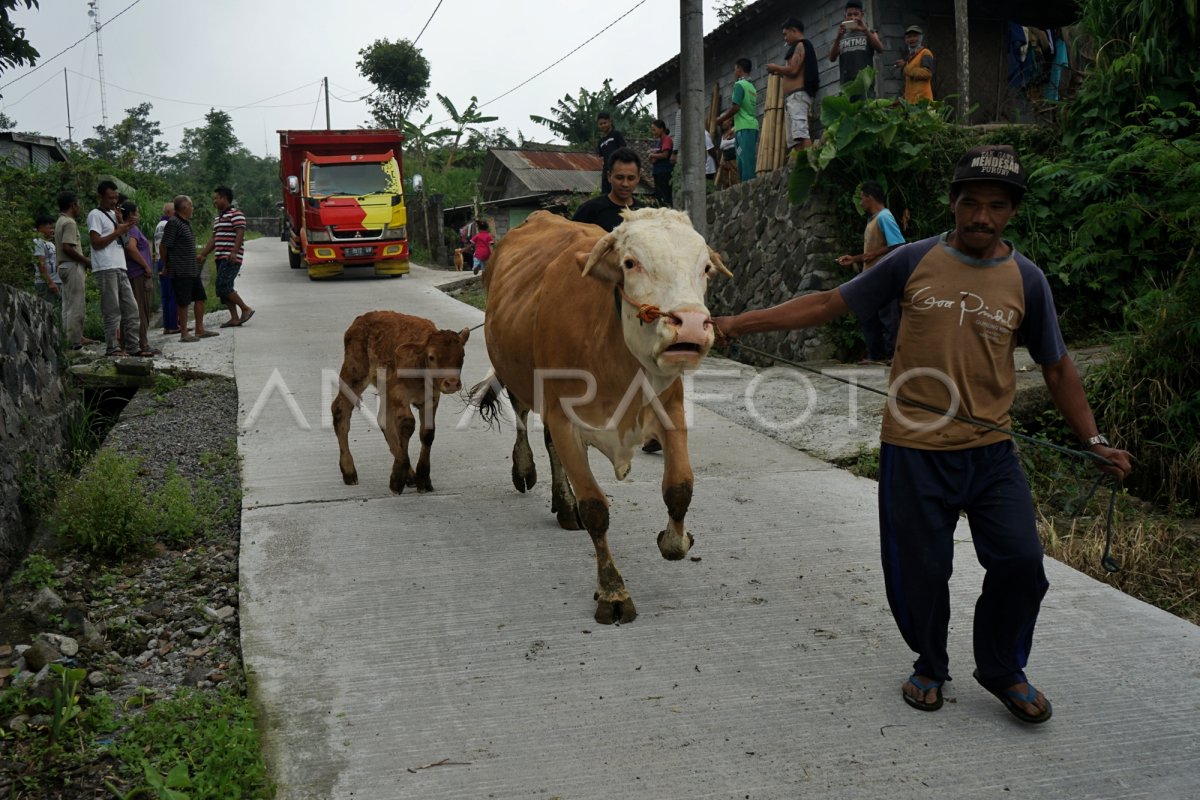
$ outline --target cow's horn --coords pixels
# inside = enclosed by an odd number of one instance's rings
[[[586,277],[594,266],[614,249],[616,240],[614,234],[610,233],[600,239],[592,249],[585,264],[582,269],[582,275]]]
[[[730,278],[734,277],[732,273],[724,264],[718,252],[709,246],[710,257],[714,265],[721,273]]]

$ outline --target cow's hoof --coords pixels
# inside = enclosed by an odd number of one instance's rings
[[[430,492],[435,491],[429,479],[425,478],[426,479],[416,481],[416,488],[419,493]]]
[[[400,480],[393,476],[389,482],[389,487],[392,493],[399,495],[403,493],[405,486],[404,481]]]
[[[358,484],[358,478],[357,471],[355,470],[348,473],[343,472],[342,477],[345,485],[353,486]]]
[[[637,613],[633,601],[628,598],[621,600],[598,600],[594,619],[597,623],[607,625],[628,623],[636,619]]]
[[[523,493],[535,486],[537,478],[536,469],[530,469],[523,472],[515,463],[512,469],[512,481],[514,486],[518,492]]]
[[[405,479],[405,486],[417,486],[418,482],[414,472],[410,470],[407,475]]]
[[[562,529],[573,531],[583,529],[583,524],[578,514],[577,507],[572,506],[564,508],[551,508],[556,514],[558,523]]]
[[[664,559],[669,560],[682,560],[690,550],[694,543],[694,536],[689,532],[686,533],[686,546],[683,546],[683,540],[676,537],[674,541],[668,540],[664,544],[664,539],[670,535],[668,530],[664,529],[658,534],[657,541],[660,551]]]

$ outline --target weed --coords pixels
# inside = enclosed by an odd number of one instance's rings
[[[156,396],[163,396],[183,386],[185,382],[180,378],[172,373],[164,372],[157,372],[154,378],[153,391]]]
[[[145,762],[156,772],[169,768],[173,771],[185,763],[193,765],[189,797],[193,800],[225,800],[232,797],[253,798],[270,797],[270,792],[254,726],[251,706],[248,700],[227,691],[205,694],[183,689],[173,697],[154,704],[137,717],[112,752],[121,762],[120,771],[130,780],[148,779]]]
[[[54,562],[40,554],[31,554],[26,558],[21,567],[13,576],[11,582],[14,587],[26,587],[35,591],[43,588],[56,589],[61,585],[54,577],[55,569]]]
[[[871,447],[864,445],[860,445],[856,453],[839,464],[853,474],[862,477],[878,481],[879,471],[879,461],[880,449],[876,447]]]
[[[70,668],[54,663],[49,666],[53,672],[60,677],[60,684],[54,687],[51,706],[50,742],[54,744],[60,741],[67,724],[81,713],[79,689],[80,682],[86,677],[86,670],[78,668]]]
[[[102,450],[69,491],[63,492],[54,510],[53,523],[64,540],[76,547],[104,556],[119,556],[142,549],[148,544],[153,526],[153,516],[148,504],[143,478],[139,477],[140,462],[110,450]]]
[[[198,508],[193,498],[195,493],[187,481],[176,473],[174,466],[168,468],[165,482],[155,495],[155,503],[157,522],[156,527],[158,531],[167,541],[177,545],[186,541],[202,530],[207,515],[205,509]]]

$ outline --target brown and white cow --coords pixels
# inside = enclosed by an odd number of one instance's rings
[[[513,483],[521,493],[536,483],[536,472],[525,429],[530,409],[543,417],[552,473],[552,509],[563,529],[585,528],[593,540],[598,564],[596,621],[604,624],[632,621],[637,613],[608,547],[609,512],[606,496],[588,467],[587,447],[596,447],[609,459],[619,480],[627,477],[634,453],[651,434],[662,444],[665,459],[662,491],[668,513],[666,527],[657,538],[662,557],[677,561],[686,555],[694,540],[683,524],[694,491],[683,405],[682,373],[697,367],[713,343],[714,334],[704,296],[712,273],[731,275],[683,213],[664,209],[628,211],[624,222],[612,232],[539,211],[505,237],[494,252],[484,277],[489,296],[484,329],[494,374],[471,390],[486,420],[496,417],[500,388],[506,389],[518,418],[512,470]]]
[[[433,491],[430,476],[430,452],[435,435],[435,417],[441,393],[452,394],[461,391],[461,370],[470,329],[459,331],[438,330],[431,320],[390,311],[372,311],[357,317],[344,334],[344,358],[339,377],[341,383],[331,408],[340,453],[339,464],[346,485],[357,485],[358,475],[348,442],[348,433],[352,411],[367,386],[374,384],[381,398],[378,422],[395,459],[388,487],[396,494],[402,493],[406,485],[416,487],[418,492]],[[414,472],[408,454],[408,444],[417,424],[412,411],[413,406],[419,411],[421,452]]]

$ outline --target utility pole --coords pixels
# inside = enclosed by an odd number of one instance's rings
[[[65,67],[63,71],[64,83],[64,88],[66,104],[68,138],[70,146],[73,150],[73,127],[71,123],[70,111],[69,86],[67,76],[67,70]]]
[[[682,169],[680,193],[684,211],[690,216],[693,226],[702,236],[706,234],[706,210],[704,112],[703,86],[704,82],[703,7],[702,0],[680,0],[681,25],[680,88],[682,109],[681,120],[682,130],[674,133],[682,138],[683,146],[680,156]]]
[[[89,8],[88,15],[92,18],[96,41],[98,68],[98,77],[100,85],[100,92],[102,111],[102,125],[107,129],[108,125],[104,71],[101,37],[102,24],[100,20],[99,0],[89,0],[88,4]]]
[[[968,5],[967,0],[954,0],[959,80],[959,118],[961,123],[965,124],[969,122],[970,99],[969,94],[970,73],[969,66],[969,28]]]
[[[324,84],[326,127],[327,130],[331,130],[330,113],[328,77],[323,78]]]

